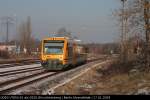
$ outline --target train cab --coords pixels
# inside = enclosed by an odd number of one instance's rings
[[[44,68],[48,70],[61,70],[69,66],[74,66],[78,64],[79,63],[85,62],[86,60],[86,56],[84,56],[80,54],[79,53],[80,49],[76,41],[73,40],[68,38],[69,37],[50,37],[52,38],[47,38],[42,40],[41,51],[41,63]]]

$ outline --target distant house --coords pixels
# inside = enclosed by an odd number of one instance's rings
[[[10,45],[0,44],[0,51],[5,51],[12,52],[16,52],[17,46],[15,45]]]

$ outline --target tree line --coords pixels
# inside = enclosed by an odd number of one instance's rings
[[[120,4],[122,4],[122,7],[114,11],[115,12],[114,14],[120,26],[120,58],[124,63],[128,62],[134,55],[134,60],[139,60],[143,62],[145,65],[150,67],[150,1],[148,0],[119,0],[121,1]]]

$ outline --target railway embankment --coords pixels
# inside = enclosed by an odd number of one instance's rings
[[[124,65],[121,64],[119,65],[111,63],[104,63],[106,64],[99,65],[93,68],[77,78],[63,85],[56,88],[54,92],[54,94],[59,95],[111,95],[109,94],[118,95],[141,95],[145,94],[146,95],[150,94],[150,73],[145,72],[138,69],[137,70],[137,66],[129,65],[130,64]]]

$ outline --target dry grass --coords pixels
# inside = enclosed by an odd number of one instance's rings
[[[132,68],[132,66],[122,65],[129,67],[127,68],[120,67],[120,65],[114,66],[117,64],[106,64],[106,65],[97,67],[89,71],[85,74],[78,78],[55,90],[55,94],[66,95],[68,94],[73,95],[96,95],[115,94],[119,95],[126,94],[136,94],[137,90],[145,88],[150,87],[150,74],[148,73],[143,74],[143,72],[136,73],[130,75],[129,72]]]

